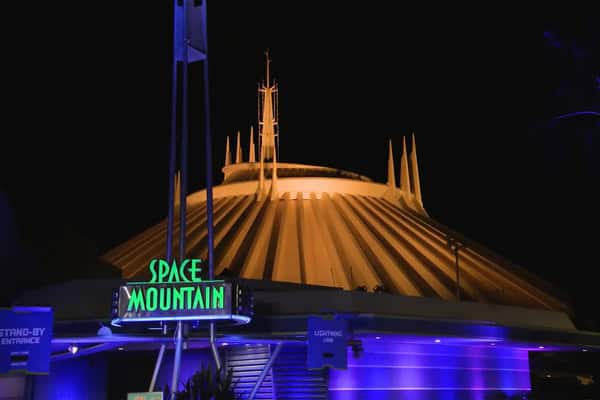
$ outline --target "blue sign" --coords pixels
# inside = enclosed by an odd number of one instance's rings
[[[307,337],[308,341],[307,360],[307,369],[318,369],[326,367],[331,367],[339,369],[347,369],[347,363],[348,325],[346,320],[336,319],[325,319],[317,317],[309,317],[308,322]]]
[[[15,372],[21,372],[33,374],[49,374],[53,317],[51,307],[15,307],[11,309],[0,309],[0,374]]]

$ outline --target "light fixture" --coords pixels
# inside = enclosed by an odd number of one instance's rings
[[[98,329],[97,334],[99,336],[111,336],[112,334],[112,330],[108,327],[103,325]]]
[[[551,378],[552,377],[551,374],[547,374],[546,376],[547,378]]]
[[[222,346],[226,346],[229,344],[227,342],[223,342],[222,345]]]
[[[439,343],[442,341],[439,339],[435,339],[435,343]]]
[[[79,349],[77,345],[73,344],[70,344],[67,349],[71,354],[75,355],[78,351]]]
[[[544,349],[544,346],[538,346],[538,349]]]
[[[122,347],[118,347],[119,352],[120,351],[123,351],[125,349]]]
[[[494,342],[492,342],[491,345],[494,346],[497,344]]]
[[[380,336],[376,336],[376,337],[374,338],[378,340],[382,338]]]
[[[584,349],[586,348],[582,349],[582,352],[587,352],[588,350],[589,349]]]

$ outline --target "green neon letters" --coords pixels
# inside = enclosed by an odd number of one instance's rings
[[[137,290],[133,290],[131,294],[131,296],[128,303],[128,311],[131,311],[133,309],[138,310],[145,311],[145,307],[143,294],[142,292]]]
[[[144,287],[133,287],[131,290],[131,296],[128,303],[128,311],[138,312],[141,311],[158,311],[201,310],[222,310],[224,306],[225,287],[220,285],[210,285],[206,286],[202,285],[184,286],[179,287],[166,285],[159,287],[152,286]]]
[[[168,312],[199,310],[203,311],[212,310],[224,310],[225,288],[221,282],[215,281],[202,281],[200,274],[201,270],[198,266],[202,261],[198,259],[185,259],[178,266],[176,260],[170,264],[164,259],[152,259],[149,265],[149,271],[151,275],[150,281],[133,283],[128,287],[130,291],[127,306],[127,312],[153,312],[157,311]]]
[[[148,283],[171,283],[194,282],[201,282],[202,280],[199,274],[201,269],[196,266],[203,261],[199,259],[186,259],[178,266],[176,261],[174,259],[171,265],[165,260],[161,259],[153,259],[150,263],[149,268],[151,275],[151,279]],[[189,268],[185,268],[190,264],[191,264]]]

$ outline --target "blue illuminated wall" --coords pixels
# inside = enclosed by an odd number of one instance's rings
[[[102,354],[96,354],[83,357],[75,357],[71,359],[56,361],[52,361],[50,369],[50,374],[46,376],[35,376],[33,383],[33,400],[106,400],[107,372],[107,364],[106,357]]]
[[[524,350],[497,347],[486,344],[471,346],[460,344],[451,345],[439,343],[426,344],[390,343],[382,340],[363,340],[363,351],[357,358],[349,349],[347,370],[330,370],[329,383],[330,399],[335,400],[369,399],[388,400],[483,400],[494,398],[502,392],[508,395],[531,391],[530,382],[528,352]]]
[[[348,370],[306,371],[306,346],[302,344],[285,344],[275,363],[273,371],[258,396],[271,399],[273,391],[278,398],[299,399],[328,397],[332,400],[374,399],[381,400],[483,400],[499,398],[500,392],[510,395],[530,391],[528,350],[489,345],[485,343],[476,345],[454,342],[442,338],[440,343],[401,343],[382,338],[363,339],[361,352],[357,354],[348,348]],[[51,363],[51,375],[34,377],[33,400],[74,400],[79,399],[102,400],[145,388],[149,380],[157,352],[125,352],[101,353]],[[240,384],[237,391],[245,399],[268,357],[268,352],[257,354],[244,353],[259,346],[241,346],[221,348],[223,363],[236,371],[236,379]],[[201,365],[214,364],[208,348],[184,351],[181,369],[181,382],[185,382]],[[173,350],[167,350],[157,382],[157,389],[161,389],[171,381]],[[114,370],[119,366],[118,373],[107,373],[107,369]]]

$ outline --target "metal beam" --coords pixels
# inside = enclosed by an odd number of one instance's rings
[[[207,31],[206,2],[202,9],[202,33],[205,40],[205,57],[203,61],[204,103],[205,156],[206,174],[206,207],[207,225],[208,275],[210,280],[214,279],[214,233],[213,210],[213,178],[212,147],[210,109],[209,72],[208,60]],[[211,321],[209,325],[209,340],[211,349],[218,372],[220,372],[222,366],[215,342],[215,323]]]
[[[102,342],[104,343],[100,343],[85,347],[80,347],[76,354],[72,354],[71,352],[67,351],[51,354],[51,361],[56,361],[66,359],[71,359],[77,357],[84,356],[96,353],[110,350],[118,346],[118,343]],[[71,342],[78,345],[82,344],[79,342]]]
[[[253,400],[256,394],[268,372],[272,367],[272,365],[279,353],[283,345],[281,342],[276,345],[275,349],[272,354],[264,368],[259,377],[248,398],[248,400]]]
[[[211,322],[209,327],[209,331],[210,335],[209,340],[210,346],[218,373],[220,372],[222,364],[218,353],[218,350],[215,343],[215,327],[213,322]]]
[[[153,393],[155,385],[157,377],[159,371],[161,366],[164,353],[166,347],[165,344],[161,344],[158,356],[155,365],[150,385],[148,391]]]
[[[172,378],[170,390],[170,399],[173,400],[175,399],[175,394],[178,384],[180,372],[181,357],[183,340],[183,335],[182,331],[183,329],[183,325],[182,321],[178,321],[177,324],[176,333],[175,352]]]

